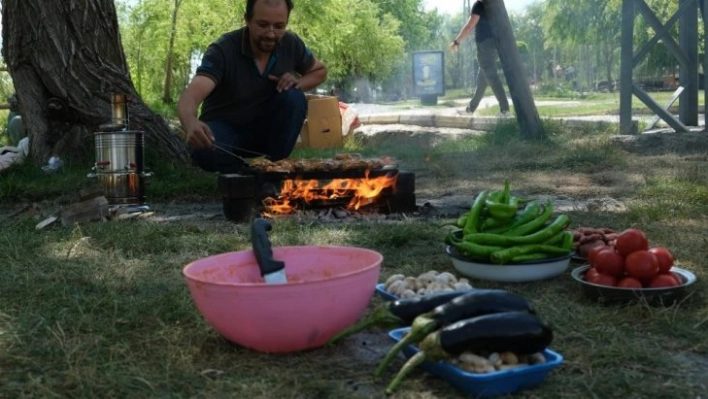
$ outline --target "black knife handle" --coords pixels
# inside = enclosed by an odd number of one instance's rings
[[[273,257],[272,247],[268,233],[272,229],[272,225],[267,219],[261,218],[255,218],[251,225],[251,239],[254,253],[260,269],[262,277],[270,273],[276,272],[283,269],[285,265],[283,261],[275,260]]]

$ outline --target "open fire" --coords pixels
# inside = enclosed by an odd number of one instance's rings
[[[328,214],[333,210],[340,210],[350,213],[379,213],[383,214],[417,212],[415,201],[415,177],[413,173],[401,171],[387,159],[364,159],[355,155],[343,154],[332,159],[294,160],[284,160],[273,162],[261,159],[250,164],[251,173],[220,175],[219,180],[219,188],[223,196],[224,214],[229,221],[247,222],[254,216],[270,217],[293,214],[302,211],[322,211]]]
[[[314,207],[340,204],[346,201],[347,203],[344,207],[349,210],[357,211],[366,206],[375,203],[384,190],[388,189],[395,190],[396,183],[398,174],[375,177],[370,177],[370,171],[366,170],[364,178],[335,178],[328,183],[320,187],[321,181],[316,179],[306,180],[299,178],[284,181],[279,194],[277,198],[269,197],[263,201],[266,215],[277,214],[289,214],[301,208],[303,203],[305,207]]]

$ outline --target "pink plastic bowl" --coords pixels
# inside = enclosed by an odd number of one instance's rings
[[[183,270],[191,296],[201,314],[214,329],[228,340],[256,351],[272,353],[283,353],[315,348],[324,345],[332,336],[351,325],[363,315],[371,299],[378,281],[383,255],[372,250],[350,247],[322,246],[273,247],[274,258],[284,261],[288,284],[276,285],[265,285],[252,250],[234,252],[208,257],[188,264]]]

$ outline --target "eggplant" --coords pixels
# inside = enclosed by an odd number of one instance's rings
[[[466,351],[477,353],[482,352],[511,352],[524,355],[537,353],[549,346],[553,339],[553,332],[550,326],[534,315],[519,311],[490,314],[456,322],[430,335],[437,334],[440,347],[446,352],[452,354],[459,354]]]
[[[410,326],[414,319],[422,314],[430,312],[437,307],[465,294],[470,291],[452,291],[448,292],[442,292],[406,299],[402,299],[386,302],[378,307],[369,315],[354,325],[340,332],[330,339],[327,344],[330,345],[337,343],[342,339],[373,326],[388,327],[399,327]]]
[[[553,339],[553,332],[550,326],[536,316],[530,313],[515,311],[489,314],[459,321],[427,335],[420,343],[420,351],[408,360],[391,382],[386,389],[387,394],[393,393],[403,379],[417,366],[426,360],[434,361],[448,359],[467,351],[475,353],[486,352],[504,352],[508,351],[517,354],[533,354],[545,350],[551,343]]]
[[[385,368],[390,364],[398,353],[407,345],[421,340],[429,334],[440,328],[454,323],[458,321],[482,315],[514,311],[524,312],[535,315],[535,310],[530,302],[521,296],[504,290],[494,289],[479,289],[470,291],[463,295],[457,297],[446,303],[434,308],[431,312],[422,314],[413,320],[410,333],[391,348],[375,371],[375,375],[380,376]]]

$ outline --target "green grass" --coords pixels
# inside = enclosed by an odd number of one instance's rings
[[[380,380],[371,375],[387,346],[386,330],[374,330],[348,339],[339,346],[280,357],[256,353],[224,341],[204,322],[191,301],[181,271],[184,264],[206,256],[249,248],[248,226],[217,219],[193,219],[171,222],[148,220],[94,223],[65,227],[57,225],[38,231],[34,227],[41,218],[28,213],[0,219],[0,264],[4,275],[0,282],[0,398],[226,398],[384,398],[383,389],[402,362],[398,359]],[[368,156],[393,156],[404,169],[414,171],[419,200],[457,195],[469,200],[460,204],[460,213],[479,190],[499,188],[506,177],[514,190],[527,196],[551,196],[557,200],[611,197],[626,205],[627,212],[592,212],[582,209],[567,211],[574,227],[643,228],[653,245],[671,248],[682,266],[698,274],[699,282],[686,302],[666,308],[598,305],[584,298],[568,273],[553,280],[521,284],[502,284],[473,280],[474,286],[506,288],[529,298],[556,330],[552,348],[565,356],[565,363],[538,389],[519,393],[516,398],[697,398],[708,394],[708,357],[706,285],[708,262],[708,205],[707,150],[696,148],[694,153],[653,152],[654,156],[625,152],[610,140],[612,130],[569,129],[547,119],[548,141],[526,142],[513,124],[501,124],[493,133],[444,142],[432,148],[409,146],[399,141],[368,147],[356,140],[347,141],[347,149]],[[304,218],[278,218],[271,236],[276,245],[336,244],[371,248],[385,255],[380,280],[398,272],[414,276],[431,269],[455,272],[442,250],[443,223],[454,220],[454,216],[409,215],[401,220],[366,219],[336,223]],[[65,204],[92,181],[86,178],[88,166],[77,162],[54,174],[46,174],[27,164],[0,174],[0,215],[26,204]],[[215,175],[187,168],[178,169],[154,160],[147,166],[155,173],[146,192],[153,203],[220,201]],[[443,381],[418,370],[406,380],[394,398],[429,399],[465,397]],[[340,151],[297,150],[295,157],[325,157]]]
[[[586,93],[580,96],[570,98],[548,97],[538,92],[533,94],[539,114],[542,118],[573,116],[618,115],[620,104],[619,92],[611,93],[598,93],[594,92]],[[454,106],[453,100],[469,99],[471,94],[459,89],[447,92],[446,96],[442,97],[438,106],[443,107]],[[633,96],[633,114],[638,115],[645,114],[654,115],[651,110],[637,98]],[[650,92],[650,96],[663,108],[674,92]],[[497,105],[478,110],[476,114],[480,116],[493,116],[499,114],[499,108]],[[700,90],[698,100],[700,113],[705,108],[705,97]],[[676,101],[671,109],[672,112],[677,112],[678,101]],[[492,96],[491,88],[484,95]],[[563,102],[567,104],[557,104]]]

